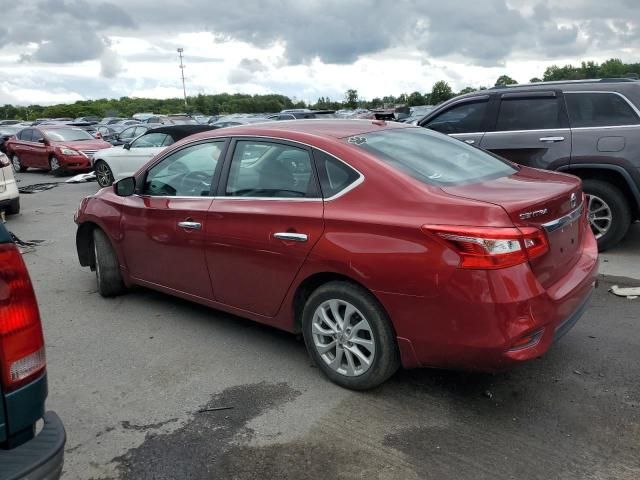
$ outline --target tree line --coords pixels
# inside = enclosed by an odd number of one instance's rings
[[[332,109],[330,110],[364,108],[371,109],[401,104],[410,106],[425,105],[434,105],[458,95],[485,89],[487,86],[467,87],[456,93],[446,81],[441,80],[434,84],[430,92],[420,92],[404,93],[398,96],[389,95],[368,100],[360,97],[357,90],[351,88],[345,92],[344,98],[335,100],[322,96],[314,103],[309,104],[278,94],[261,95],[233,94],[224,93],[212,95],[200,94],[188,97],[186,108],[182,98],[158,99],[123,97],[116,99],[103,99],[78,101],[72,104],[15,106],[8,104],[0,107],[0,119],[17,119],[32,120],[38,118],[49,118],[93,116],[123,116],[127,117],[139,112],[150,112],[162,114],[183,112],[187,113],[218,114],[279,112],[284,109],[297,108]],[[610,59],[600,64],[592,61],[582,62],[579,66],[569,65],[560,66],[552,65],[545,70],[542,78],[534,77],[529,82],[622,77],[640,78],[640,63],[625,63],[618,59]],[[517,80],[507,75],[501,75],[496,81],[495,86],[517,84]]]

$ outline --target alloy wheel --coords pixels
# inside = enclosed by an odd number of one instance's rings
[[[352,377],[361,375],[368,371],[375,359],[375,341],[370,323],[355,306],[343,300],[332,299],[324,302],[316,308],[312,322],[312,333],[314,346],[322,359],[331,369],[342,375]]]
[[[55,157],[51,157],[50,162],[50,168],[52,172],[54,172],[60,169],[60,165],[58,159]]]
[[[12,165],[15,172],[20,172],[22,167],[21,164],[19,157],[17,155],[13,155],[12,158]]]
[[[599,239],[607,233],[611,227],[613,220],[612,212],[610,206],[600,197],[592,194],[587,196],[588,202],[588,217],[592,231],[597,239]]]
[[[105,162],[101,161],[96,164],[95,169],[96,177],[98,184],[102,187],[107,187],[113,183],[112,175],[109,166]]]

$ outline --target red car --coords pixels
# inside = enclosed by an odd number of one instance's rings
[[[121,295],[129,285],[145,286],[293,332],[302,332],[311,357],[331,380],[350,389],[367,389],[382,383],[400,367],[435,367],[495,371],[542,355],[582,315],[596,282],[598,260],[596,242],[587,222],[580,179],[569,175],[521,167],[430,130],[375,120],[312,120],[234,127],[191,136],[162,152],[138,172],[83,200],[76,215],[79,263],[95,270],[101,295]]]
[[[98,150],[111,147],[109,143],[94,137],[89,133],[81,128],[62,125],[47,125],[30,128],[26,128],[17,133],[15,137],[5,142],[7,153],[11,160],[15,171],[26,171],[29,167],[49,170],[53,173],[59,173],[67,171],[89,171],[92,167],[90,160],[92,155]]]

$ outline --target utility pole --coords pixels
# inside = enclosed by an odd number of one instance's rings
[[[177,51],[179,54],[180,61],[180,65],[182,81],[185,108],[188,107],[187,100],[185,83],[184,68],[187,68],[186,67],[183,63],[183,55],[184,49],[182,48],[178,48]]]

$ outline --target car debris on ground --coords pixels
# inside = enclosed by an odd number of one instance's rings
[[[619,297],[625,297],[631,300],[637,299],[640,295],[640,287],[620,287],[617,285],[613,285],[608,291]]]

